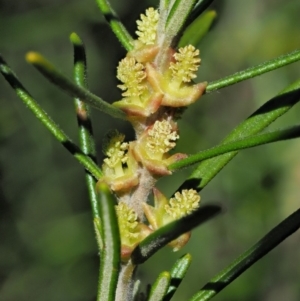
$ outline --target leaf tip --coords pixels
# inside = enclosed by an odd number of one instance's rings
[[[78,45],[82,45],[82,41],[78,35],[74,32],[73,31],[70,35],[70,40],[72,44]]]
[[[25,57],[27,62],[30,63],[34,64],[36,63],[40,63],[38,62],[44,61],[44,59],[40,54],[36,52],[31,51],[27,53]]]
[[[101,181],[99,181],[96,186],[97,191],[100,192],[106,193],[110,193],[110,191],[109,187],[105,182]]]

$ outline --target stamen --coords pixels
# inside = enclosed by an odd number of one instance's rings
[[[138,38],[139,41],[146,45],[152,45],[155,43],[156,37],[156,33],[159,16],[159,15],[158,11],[151,7],[146,10],[145,15],[143,14],[139,15],[141,16],[141,20],[138,20],[137,23],[138,27],[138,31],[136,31],[136,33],[139,37]]]
[[[147,142],[146,144],[147,148],[153,152],[154,153],[158,153],[162,154],[166,153],[172,149],[176,146],[176,140],[179,139],[179,136],[172,126],[171,123],[166,120],[161,120],[163,121],[157,121],[155,122],[153,127],[148,132]]]
[[[169,204],[165,205],[165,209],[167,213],[175,219],[178,219],[182,217],[190,214],[198,208],[199,208],[200,198],[196,190],[191,189],[189,190],[182,190],[182,192],[177,192],[175,193],[175,197],[170,199]]]
[[[174,57],[176,61],[175,63],[173,62],[170,63],[170,69],[171,69],[174,80],[186,83],[191,81],[192,79],[196,78],[196,73],[199,67],[201,60],[199,57],[200,51],[193,46],[189,45],[182,48],[179,48],[178,52],[174,54]]]
[[[144,70],[144,66],[140,63],[136,62],[135,58],[130,57],[126,57],[120,61],[117,70],[117,77],[120,81],[124,83],[123,85],[118,85],[117,87],[124,91],[121,96],[128,97],[137,97],[141,96],[144,91],[145,91],[146,87],[143,83],[143,81],[146,77],[146,74]]]
[[[127,162],[128,158],[127,153],[128,147],[128,143],[123,142],[125,138],[126,137],[122,134],[118,133],[112,137],[107,146],[105,152],[107,158],[104,159],[104,163],[108,165],[111,168],[115,168],[119,165],[121,165]]]
[[[137,215],[134,210],[129,207],[128,205],[123,202],[120,202],[116,207],[115,205],[117,215],[121,238],[128,240],[135,239],[139,237],[139,233],[137,230],[138,223],[137,219]]]

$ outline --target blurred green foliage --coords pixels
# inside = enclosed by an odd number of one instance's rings
[[[0,79],[0,300],[61,301],[94,300],[97,286],[98,258],[90,208],[82,168],[53,138],[23,105],[5,81]],[[194,231],[191,241],[181,252],[175,254],[167,248],[157,254],[139,269],[138,275],[144,283],[153,282],[162,269],[169,270],[176,259],[186,251],[193,255],[193,263],[175,297],[175,301],[186,300],[216,273],[283,219],[299,207],[300,179],[299,140],[294,140],[244,151],[220,173],[201,194],[203,204],[218,200],[226,209],[225,214]],[[66,131],[76,141],[77,137],[76,120],[71,99],[51,85],[25,62],[24,55],[29,50],[38,51],[48,58],[66,74],[72,75],[72,49],[68,37],[73,30],[82,37],[87,47],[90,89],[111,103],[121,97],[116,87],[115,67],[125,52],[103,20],[94,1],[64,0],[36,0],[18,1],[0,0],[0,50],[20,79],[42,106]],[[217,19],[213,28],[200,44],[202,63],[198,79],[211,81],[300,47],[300,2],[296,0],[281,0],[251,1],[226,0],[216,1]],[[186,111],[180,123],[181,135],[177,150],[192,153],[216,144],[236,125],[263,103],[300,76],[298,63],[206,96]],[[300,234],[296,233],[222,292],[215,300],[232,301],[268,300],[277,301],[286,300],[293,301],[300,300],[299,280],[300,270],[296,263],[300,261],[299,243]],[[135,19],[150,5],[157,6],[157,1],[113,0],[112,4],[132,34],[135,30]],[[96,111],[92,113],[100,160],[102,139],[109,129],[119,128],[131,140],[133,135],[130,125]],[[159,182],[162,192],[171,195],[192,169],[187,169]],[[297,122],[300,110],[298,106],[276,123],[277,128],[280,124],[291,125]]]

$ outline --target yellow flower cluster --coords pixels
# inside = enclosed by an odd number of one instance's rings
[[[126,112],[130,121],[133,116],[145,117],[149,117],[161,109],[161,106],[176,107],[184,107],[196,101],[205,91],[207,83],[191,84],[191,82],[195,77],[201,61],[199,56],[200,52],[194,46],[190,45],[180,48],[175,53],[173,49],[169,49],[169,53],[163,65],[167,66],[163,72],[156,66],[155,59],[160,47],[155,46],[157,26],[159,15],[157,11],[150,7],[145,14],[141,14],[141,20],[137,21],[138,27],[137,35],[139,36],[138,40],[134,42],[134,50],[128,53],[126,57],[120,63],[117,69],[117,78],[123,83],[117,87],[126,92],[122,93],[123,99],[113,104]]]
[[[126,203],[122,202],[118,202],[120,203],[116,207],[115,205],[118,222],[121,240],[121,254],[122,260],[128,260],[132,252],[136,245],[152,232],[150,228],[144,224],[137,221],[137,215],[133,209],[129,207]]]
[[[128,149],[128,143],[123,142],[125,137],[124,135],[117,133],[116,134],[109,142],[109,145],[107,146],[106,153],[107,158],[104,159],[104,163],[110,168],[115,170],[114,171],[117,176],[121,176],[124,174],[123,170],[122,165],[126,163],[128,159],[127,153]]]
[[[158,64],[157,58],[161,50],[157,42],[157,27],[159,19],[159,12],[153,8],[148,8],[137,22],[137,39],[133,43],[134,49],[127,53],[126,57],[121,60],[117,68],[117,79],[122,83],[117,86],[122,92],[122,99],[113,103],[113,105],[123,110],[136,131],[136,140],[128,143],[124,142],[125,136],[116,132],[111,138],[105,150],[106,157],[102,165],[104,176],[101,180],[106,182],[119,198],[119,203],[116,208],[121,237],[121,251],[123,260],[127,260],[133,250],[139,242],[152,232],[166,224],[189,214],[199,207],[200,196],[193,190],[185,190],[178,192],[169,200],[153,186],[158,177],[171,174],[167,166],[186,157],[186,154],[176,153],[171,155],[169,152],[174,149],[179,138],[178,128],[175,120],[180,108],[185,107],[199,99],[206,89],[206,83],[193,84],[201,61],[198,49],[191,45],[180,48],[176,51],[170,48],[162,50],[166,53],[163,61]],[[186,233],[170,243],[174,250],[180,249],[189,239],[191,233]],[[154,190],[155,206],[151,206],[146,203],[147,198],[152,189]],[[145,216],[150,225],[143,223]]]
[[[176,131],[172,128],[171,123],[166,120],[162,120],[164,121],[156,121],[153,126],[148,132],[147,140],[146,145],[148,150],[155,156],[159,156],[159,160],[161,156],[161,155],[166,153],[172,149],[176,146],[176,140],[180,138]]]
[[[109,141],[104,150],[106,157],[103,162],[102,168],[104,173],[104,177],[100,180],[106,182],[110,187],[114,191],[120,191],[122,192],[132,188],[138,184],[138,176],[136,172],[138,167],[136,161],[133,157],[131,149],[129,148],[129,144],[124,141],[125,136],[116,131],[110,134]]]
[[[161,227],[166,225],[171,222],[179,219],[185,216],[190,214],[194,211],[198,209],[200,204],[200,197],[196,191],[192,189],[188,190],[184,190],[181,192],[176,192],[175,197],[168,200],[158,189],[154,189],[154,207],[148,204],[144,203],[143,206],[145,214],[153,230],[159,229]],[[176,251],[183,247],[188,241],[190,237],[191,233],[189,232],[182,235],[168,244]]]
[[[116,212],[118,220],[121,242],[121,255],[123,261],[128,260],[134,248],[146,237],[154,231],[166,225],[171,222],[179,219],[191,213],[199,208],[200,197],[194,189],[184,190],[181,192],[176,192],[175,197],[168,200],[159,190],[154,189],[155,204],[154,207],[145,203],[143,204],[145,215],[149,223],[149,226],[139,221],[137,215],[134,210],[125,203],[120,201],[116,208]],[[189,240],[191,233],[190,232],[182,234],[182,235],[168,244],[174,249],[172,250],[176,251],[183,247]]]
[[[155,43],[156,37],[156,29],[159,18],[159,14],[158,11],[151,7],[147,9],[145,15],[141,13],[141,20],[138,20],[137,23],[138,27],[138,31],[135,33],[139,36],[138,40],[142,42],[143,44],[147,45],[151,45]]]
[[[165,209],[166,213],[167,213],[175,219],[178,219],[191,213],[196,209],[199,207],[200,197],[196,191],[192,189],[188,190],[184,190],[180,193],[181,192],[176,192],[174,198],[170,198],[169,204],[165,205]]]
[[[170,62],[170,69],[172,73],[172,80],[178,83],[178,87],[183,83],[191,82],[192,79],[196,78],[196,73],[200,64],[201,60],[199,57],[200,51],[191,45],[187,46],[179,49],[178,53],[174,53],[175,62]]]
[[[117,69],[117,78],[124,84],[118,86],[121,90],[126,91],[121,94],[126,98],[130,98],[134,99],[138,101],[140,97],[146,89],[146,85],[142,82],[146,77],[146,75],[143,64],[137,62],[134,58],[130,57],[126,57],[121,60]]]

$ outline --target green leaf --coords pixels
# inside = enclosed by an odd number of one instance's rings
[[[194,21],[190,24],[184,32],[179,42],[178,47],[183,47],[189,44],[193,44],[196,48],[197,46],[209,30],[211,28],[212,24],[215,19],[217,15],[215,11],[211,10],[204,13],[204,14],[200,16]]]
[[[117,15],[110,5],[109,1],[105,0],[96,0],[96,2],[100,10],[104,16],[109,25],[110,25],[111,29],[114,33],[120,42],[124,47],[127,51],[129,51],[133,49],[133,39],[125,27],[122,23]]]
[[[133,291],[132,296],[133,296],[133,300],[136,301],[141,300],[139,299],[140,295],[140,291],[139,293],[140,290],[141,282],[138,278],[134,283],[133,287]]]
[[[169,5],[172,5],[171,10],[170,8],[169,13],[166,22],[165,31],[166,41],[169,45],[169,47],[172,43],[173,38],[179,33],[184,23],[195,4],[196,0],[174,0],[176,1],[171,1]]]
[[[74,83],[61,73],[48,61],[41,55],[35,52],[29,52],[26,56],[27,61],[30,63],[49,80],[69,94],[70,96],[78,98],[90,105],[116,118],[125,119],[125,113],[111,105],[84,88],[79,86]]]
[[[186,21],[185,26],[188,26],[204,12],[210,5],[215,0],[199,0],[194,7],[187,20]]]
[[[185,276],[188,269],[191,263],[192,258],[190,254],[186,254],[176,261],[170,272],[171,276],[171,279],[170,286],[163,300],[163,301],[167,301],[171,300],[171,299]]]
[[[160,8],[166,9],[168,6],[170,2],[170,0],[160,0],[160,5],[159,3],[160,7],[159,5],[160,9],[162,9]]]
[[[120,265],[120,238],[116,214],[114,206],[115,204],[115,200],[106,184],[102,182],[97,185],[98,199],[98,203],[100,215],[101,231],[101,235],[103,242],[103,248],[101,249],[100,258],[101,262],[100,266],[98,288],[97,301],[114,301],[118,278]]]
[[[259,133],[278,118],[284,114],[298,102],[300,101],[300,80],[299,80],[288,87],[277,96],[268,101],[249,117],[245,121],[240,124],[223,140],[222,144],[232,142],[239,139]],[[191,188],[198,189],[198,192],[205,187],[222,169],[225,165],[237,155],[238,151],[233,151],[215,158],[209,159],[202,162],[199,165],[182,185],[179,190]]]
[[[274,228],[265,236],[253,246],[241,255],[233,262],[226,268],[219,273],[214,277],[206,284],[202,288],[199,292],[194,295],[189,301],[205,301],[209,300],[217,294],[260,259],[267,254],[276,247],[282,242],[289,236],[299,229],[300,225],[300,209],[299,209]]]
[[[300,50],[297,50],[290,53],[280,56],[276,58],[263,63],[256,66],[251,67],[247,69],[233,74],[224,78],[209,83],[206,89],[206,93],[207,93],[229,86],[248,79],[258,76],[265,73],[282,67],[300,60]]]
[[[221,211],[221,207],[217,205],[207,205],[201,207],[195,211],[191,214],[173,222],[157,230],[142,241],[135,249],[132,254],[132,260],[134,264],[140,264],[144,262],[160,249],[167,244],[181,235],[189,231],[220,213]]]
[[[170,0],[160,0],[159,7],[158,12],[159,10],[159,19],[157,27],[157,35],[159,42],[160,41],[163,36],[164,36],[165,32],[166,21],[168,16],[168,8],[170,4]]]
[[[300,125],[291,127],[272,131],[265,133],[252,136],[219,145],[209,149],[199,152],[198,154],[192,155],[175,163],[171,164],[168,168],[171,170],[177,169],[189,166],[193,164],[198,163],[204,160],[215,157],[230,152],[249,148],[261,145],[300,137]]]
[[[74,101],[77,118],[77,121],[79,129],[79,139],[80,147],[83,153],[88,156],[97,164],[96,159],[97,157],[95,143],[93,136],[93,132],[92,125],[90,117],[90,110],[88,106],[78,98],[75,98]],[[87,69],[86,54],[84,45],[81,39],[75,32],[70,35],[70,40],[73,46],[74,56],[74,68],[73,75],[75,83],[80,87],[87,88]],[[97,204],[97,200],[96,187],[95,189],[96,182],[90,173],[86,172],[86,181],[94,219],[99,219],[99,213]]]
[[[170,273],[165,271],[160,274],[153,285],[152,286],[149,296],[148,301],[162,301],[170,285],[171,276]]]
[[[37,103],[35,100],[20,82],[14,73],[1,56],[0,57],[0,71],[4,77],[11,86],[15,91],[17,95],[22,101],[31,111],[35,116],[48,130],[86,169],[97,179],[102,178],[102,173],[101,169],[97,166],[93,160],[86,155],[82,153],[79,147],[74,143],[72,141]]]

